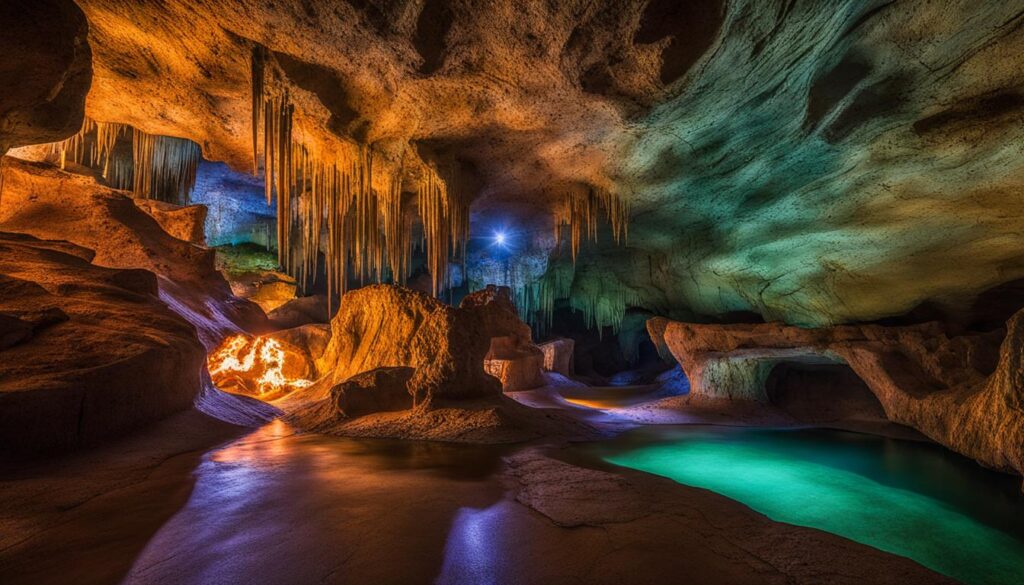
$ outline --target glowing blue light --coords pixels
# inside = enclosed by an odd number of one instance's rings
[[[506,234],[503,232],[496,232],[494,236],[495,243],[500,246],[504,246],[506,242]]]

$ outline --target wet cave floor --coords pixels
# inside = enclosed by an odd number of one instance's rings
[[[685,486],[660,476],[674,477],[655,463],[672,457],[663,451],[681,434],[723,427],[642,426],[605,442],[578,444],[545,442],[492,446],[353,439],[297,433],[279,420],[255,430],[229,426],[190,410],[143,433],[80,455],[0,471],[0,573],[3,583],[474,583],[940,583],[953,581],[910,560],[823,531],[784,523],[793,521],[733,493],[734,500],[700,487],[722,490],[689,477]],[[745,483],[761,481],[749,464],[721,471]],[[590,420],[614,422],[610,412],[569,407]],[[602,400],[618,400],[620,391],[609,391]],[[735,442],[713,435],[728,447]]]

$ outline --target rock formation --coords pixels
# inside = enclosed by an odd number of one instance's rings
[[[132,429],[191,406],[200,388],[200,375],[206,355],[193,327],[159,300],[157,277],[147,270],[106,268],[90,263],[94,252],[66,242],[45,241],[22,235],[0,233],[0,368],[0,454],[7,456],[79,446]]]
[[[175,238],[194,244],[202,246],[206,246],[204,227],[207,216],[207,208],[202,205],[193,205],[181,206],[154,200],[136,199],[135,203],[156,221],[164,231]]]
[[[1000,332],[950,337],[938,323],[909,326],[855,325],[807,329],[775,323],[723,325],[704,325],[675,322],[661,318],[651,319],[650,334],[669,348],[691,381],[691,396],[768,402],[764,384],[773,367],[782,362],[809,363],[847,363],[879,400],[889,420],[915,428],[937,442],[993,468],[1024,475],[1024,387],[1021,383],[1021,348],[1024,338],[1024,309],[1009,320],[1003,344],[997,345]]]
[[[484,329],[490,337],[490,347],[484,359],[485,371],[500,381],[504,392],[511,392],[535,388],[544,384],[543,371],[544,355],[539,348],[532,343],[532,333],[529,326],[521,321],[511,300],[509,288],[490,285],[464,297],[460,304],[460,309],[472,311],[482,319]]]
[[[298,428],[339,435],[495,443],[514,442],[542,436],[594,437],[597,431],[562,414],[534,410],[503,396],[501,381],[487,374],[485,357],[505,351],[522,352],[531,347],[535,374],[540,376],[543,355],[530,341],[530,330],[516,316],[506,289],[490,287],[468,296],[458,308],[449,307],[426,294],[391,285],[373,285],[345,294],[331,325],[331,338],[316,367],[326,375],[311,386],[279,403],[288,413],[287,420]],[[512,384],[523,380],[508,378]],[[491,344],[496,338],[500,349]]]
[[[542,352],[544,357],[543,368],[547,371],[557,373],[567,377],[573,375],[573,363],[574,343],[572,339],[560,338],[542,343],[538,346]]]
[[[339,416],[350,419],[381,412],[408,410],[413,407],[413,397],[407,385],[415,372],[414,368],[402,367],[380,368],[358,374],[334,386],[331,390],[329,400],[322,405],[329,411],[328,421]],[[309,430],[317,431],[315,427]]]
[[[0,202],[0,229],[33,235],[40,238],[66,240],[93,251],[96,265],[117,268],[137,268],[149,270],[158,276],[161,298],[194,324],[208,349],[218,345],[225,335],[244,330],[259,332],[267,328],[265,316],[255,304],[235,297],[225,279],[215,268],[213,251],[175,237],[163,229],[161,221],[180,233],[194,236],[199,212],[189,208],[172,212],[167,207],[159,210],[160,220],[155,219],[123,192],[100,186],[91,178],[64,172],[46,165],[9,159],[4,169],[5,193]]]
[[[456,309],[444,304],[426,294],[390,285],[374,285],[346,293],[331,323],[331,339],[317,365],[320,371],[326,372],[331,385],[344,381],[357,374],[383,367],[413,367],[416,371],[409,383],[419,403],[435,398],[472,398],[492,396],[500,392],[500,383],[484,371],[483,362],[489,348],[494,326],[502,318],[488,319],[492,315],[488,304]]]
[[[124,193],[98,185],[93,178],[67,173],[48,166],[8,159],[3,170],[5,180],[5,197],[0,200],[0,229],[47,239],[71,242],[78,249],[86,249],[88,260],[99,267],[130,269],[130,273],[145,272],[155,278],[156,293],[161,303],[190,323],[205,348],[209,350],[217,346],[225,336],[245,331],[261,332],[267,328],[266,317],[256,305],[234,296],[223,276],[215,270],[213,251],[175,237],[163,229],[164,225],[180,234],[195,237],[202,213],[197,207],[179,209],[151,204],[139,204]],[[257,424],[273,416],[275,409],[221,393],[205,376],[201,385],[193,382],[191,376],[205,375],[202,364],[196,370],[179,374],[189,376],[189,385],[171,391],[167,399],[179,407],[178,398],[184,395],[195,397],[197,406],[209,415],[240,424]],[[130,413],[123,424],[110,422],[110,434],[131,427],[139,417]],[[133,380],[138,385],[139,378],[114,370],[108,375]],[[155,217],[146,212],[156,208]]]

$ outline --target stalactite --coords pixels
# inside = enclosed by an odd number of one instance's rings
[[[625,243],[628,235],[629,208],[626,200],[604,189],[597,189],[584,185],[575,185],[568,188],[563,192],[561,205],[556,206],[554,219],[556,240],[564,241],[564,233],[568,228],[571,253],[574,263],[578,255],[581,243],[584,238],[592,242],[597,242],[598,226],[598,208],[603,209],[610,224],[614,242],[619,245]]]
[[[80,131],[70,138],[50,145],[50,154],[66,169],[69,162],[89,167],[100,172],[106,183],[117,189],[130,189],[139,197],[156,199],[186,205],[194,185],[201,152],[197,144],[185,139],[146,134],[126,124],[99,122],[86,118]],[[131,136],[131,154],[118,148],[119,141]]]
[[[433,169],[428,168],[425,179],[419,186],[418,196],[420,216],[427,255],[427,266],[432,278],[432,289],[435,296],[448,284],[447,262],[451,252],[451,239],[449,209],[449,196],[446,185]]]
[[[199,146],[190,140],[149,134],[135,129],[133,133],[133,164],[134,168],[133,191],[139,197],[184,205],[188,205],[190,194],[195,184],[201,153]]]
[[[309,133],[294,130],[304,120],[293,104],[288,87],[264,48],[255,48],[252,55],[253,154],[255,167],[262,143],[266,202],[277,202],[277,234],[279,261],[286,271],[296,277],[304,291],[316,281],[318,254],[324,253],[328,297],[344,292],[350,278],[380,282],[389,277],[396,283],[404,283],[411,268],[413,220],[402,190],[403,167],[385,168],[375,163],[372,148],[340,140],[329,156],[299,142],[298,137]],[[448,286],[448,263],[455,249],[464,257],[469,228],[469,192],[461,189],[451,190],[435,169],[428,168],[419,187],[419,208],[435,295]],[[326,232],[326,245],[320,239]]]
[[[96,131],[96,124],[92,119],[85,117],[81,128],[78,133],[62,141],[50,144],[49,149],[50,154],[56,158],[61,169],[66,169],[69,161],[91,167],[95,156],[95,142],[90,140],[90,135]]]
[[[252,118],[251,125],[253,156],[253,175],[258,174],[259,170],[258,148],[259,140],[259,130],[263,121],[266,50],[264,46],[256,44],[253,49],[251,64],[251,114]]]
[[[573,263],[551,259],[542,277],[531,281],[521,281],[514,278],[512,284],[514,299],[519,314],[523,321],[530,325],[538,336],[544,335],[552,327],[554,309],[557,300],[569,298],[576,268]]]
[[[600,336],[604,327],[610,326],[614,333],[618,333],[628,307],[638,305],[640,301],[639,296],[635,291],[615,281],[602,278],[579,290],[575,291],[570,297],[570,302],[573,309],[582,312],[584,320],[588,328],[596,328]]]

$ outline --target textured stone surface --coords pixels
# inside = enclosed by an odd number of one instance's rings
[[[356,418],[364,415],[382,412],[405,410],[412,409],[413,399],[408,387],[408,383],[414,373],[414,369],[405,367],[394,368],[380,368],[356,375],[343,382],[336,385],[331,389],[329,403],[332,408],[332,417]]]
[[[484,323],[483,327],[491,337],[489,349],[484,359],[485,370],[500,381],[504,392],[511,392],[535,388],[544,384],[543,371],[544,356],[540,349],[532,343],[532,333],[529,327],[519,319],[508,288],[489,285],[464,297],[460,303],[460,308],[477,313]]]
[[[674,354],[691,382],[691,396],[740,400],[768,401],[764,385],[773,367],[782,362],[848,364],[879,400],[888,419],[915,428],[934,440],[989,467],[1024,474],[1024,399],[1022,395],[1021,346],[1024,335],[1024,310],[1008,321],[1006,338],[998,346],[999,332],[982,335],[949,337],[938,324],[897,327],[874,325],[839,326],[819,329],[805,329],[774,323],[742,325],[697,325],[663,320],[651,326],[652,333],[663,331],[663,341]]]
[[[504,392],[512,392],[531,389],[544,385],[543,368],[544,356],[539,350],[527,352],[515,351],[509,351],[506,346],[505,338],[493,338],[491,342],[491,349],[484,361],[485,370],[500,381]]]
[[[105,268],[89,263],[90,252],[63,242],[42,241],[27,236],[4,233],[0,235],[0,315],[31,325],[30,335],[0,350],[0,455],[6,456],[74,447],[124,432],[189,407],[200,389],[200,377],[205,355],[194,328],[157,298],[157,278],[148,271]]]
[[[135,203],[158,222],[163,230],[172,236],[190,243],[202,246],[206,245],[204,230],[204,226],[207,216],[207,208],[202,205],[193,205],[181,206],[154,200],[135,199]]]
[[[268,313],[268,317],[275,327],[284,328],[293,328],[308,324],[325,324],[331,320],[331,316],[328,312],[328,302],[325,295],[316,295],[294,298],[295,290],[294,283],[282,283],[281,285],[271,284],[272,289],[276,289],[277,295],[272,291],[267,294],[276,300],[283,296],[289,296],[291,300],[286,300]],[[259,292],[254,296],[259,297]]]

